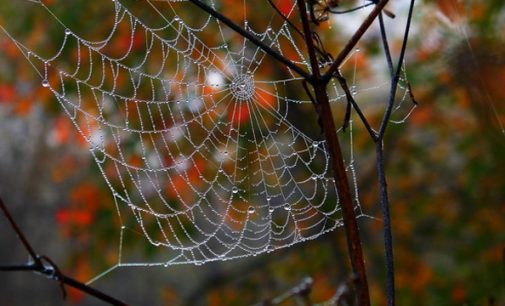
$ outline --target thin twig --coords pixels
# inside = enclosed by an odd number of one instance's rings
[[[310,298],[310,293],[312,290],[313,281],[311,277],[306,277],[298,284],[284,293],[277,297],[265,300],[260,303],[256,304],[256,306],[265,306],[276,305],[280,304],[289,299],[293,297],[298,297],[302,300],[302,305],[307,306],[311,306],[313,304]]]
[[[403,41],[395,73],[392,78],[388,104],[384,113],[381,123],[379,131],[377,136],[376,149],[377,168],[380,190],[380,200],[384,223],[384,248],[386,260],[387,288],[388,306],[395,306],[394,260],[393,249],[393,243],[389,205],[389,199],[387,187],[387,183],[385,174],[384,159],[383,140],[390,118],[394,104],[398,84],[403,63],[409,34],[415,0],[411,0]],[[385,31],[383,31],[383,39],[387,55],[389,51]]]
[[[351,293],[352,283],[355,281],[356,277],[355,275],[350,275],[352,276],[347,277],[347,279],[338,286],[336,291],[334,295],[328,300],[322,303],[321,305],[327,306],[342,305],[341,302],[346,301],[348,301],[351,297]]]
[[[279,9],[272,1],[273,0],[267,0],[271,7],[276,11],[278,15],[280,15],[283,19],[291,28],[295,30],[296,34],[297,32],[303,39],[304,35],[303,32],[290,21],[288,17],[283,14]]]
[[[209,14],[222,22],[230,28],[242,36],[246,38],[261,49],[266,53],[272,57],[297,73],[301,76],[308,80],[311,80],[311,75],[303,69],[295,64],[293,62],[282,55],[265,44],[260,40],[239,26],[231,20],[200,0],[189,0],[194,4]]]
[[[0,199],[0,207],[8,221],[25,248],[28,252],[33,262],[25,265],[0,266],[0,271],[28,271],[37,272],[59,282],[65,297],[64,284],[74,288],[97,298],[112,305],[128,306],[129,305],[96,289],[82,283],[62,273],[57,266],[53,263],[51,259],[46,256],[41,256],[37,254],[15,221],[1,198]],[[49,264],[44,264],[43,261],[45,261]]]
[[[371,126],[367,119],[354,99],[352,94],[349,88],[346,79],[337,71],[335,72],[335,76],[339,82],[346,96],[347,101],[347,105],[346,114],[344,120],[343,127],[344,131],[348,125],[350,118],[350,106],[352,105],[369,134],[375,143],[377,137],[376,133]]]
[[[333,76],[335,71],[337,71],[341,64],[354,49],[356,45],[361,38],[371,25],[375,19],[383,9],[389,0],[382,0],[377,3],[375,7],[372,11],[363,22],[355,33],[347,43],[338,55],[326,73],[323,77],[324,80],[330,80]]]

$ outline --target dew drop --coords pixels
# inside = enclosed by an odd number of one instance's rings
[[[42,82],[42,86],[47,88],[47,87],[51,86],[50,85],[47,79],[44,79]]]
[[[65,34],[68,35],[69,35],[73,32],[71,30],[67,28],[66,30],[65,28]]]
[[[291,206],[290,205],[286,203],[284,206],[284,210],[289,211],[291,211]]]
[[[251,206],[248,208],[248,213],[251,214],[255,212],[255,210],[256,212],[255,207]]]
[[[233,187],[232,189],[232,193],[235,194],[239,193],[238,192],[238,188],[237,187]]]
[[[311,176],[312,181],[313,180],[317,180],[318,176],[314,174]]]
[[[271,213],[274,212],[275,209],[273,207],[269,207],[268,211]]]

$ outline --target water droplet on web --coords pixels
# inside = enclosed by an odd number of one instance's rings
[[[286,203],[284,206],[284,210],[289,211],[291,211],[291,206],[290,205]]]
[[[47,79],[44,79],[42,82],[42,86],[47,88],[47,87],[51,86],[50,85]]]
[[[312,145],[313,148],[317,148],[319,145],[319,143],[317,142],[313,142]]]
[[[356,48],[355,50],[356,52],[360,52],[361,51],[360,48]]]
[[[235,194],[239,193],[238,192],[238,188],[237,187],[233,187],[232,189],[232,193]]]
[[[272,31],[272,27],[270,26],[268,27],[267,28],[267,32]]]
[[[223,172],[223,169],[218,169],[218,172],[221,173]]]
[[[251,214],[255,212],[255,207],[251,206],[248,208],[248,213]]]
[[[271,207],[270,206],[268,210],[270,213],[274,212],[275,208]]]
[[[65,34],[68,35],[69,35],[73,32],[71,30],[67,28],[66,30],[65,28]]]
[[[272,200],[270,199],[272,198],[268,197],[266,199],[268,202]]]
[[[318,176],[314,174],[311,176],[312,181],[313,180],[317,180]]]

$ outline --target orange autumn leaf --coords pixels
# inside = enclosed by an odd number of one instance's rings
[[[285,17],[289,17],[289,14],[293,8],[294,0],[278,0],[276,5],[279,10]]]
[[[255,92],[256,96],[256,100],[263,106],[268,109],[276,108],[275,107],[276,101],[276,97],[266,90],[264,88],[258,87]]]
[[[437,4],[441,12],[446,16],[452,21],[456,21],[459,17],[463,15],[464,11],[464,8],[463,3],[457,0],[437,0]]]
[[[58,224],[66,226],[67,225],[82,227],[87,226],[91,224],[94,218],[90,211],[86,210],[80,210],[68,209],[64,208],[57,211],[56,214],[56,221]]]
[[[54,136],[54,141],[58,144],[63,144],[68,143],[71,138],[71,132],[73,128],[73,127],[67,118],[62,116],[60,116],[55,119],[53,130]]]
[[[231,112],[228,113],[229,120],[233,123],[234,126],[237,126],[248,121],[249,119],[249,107],[245,103],[241,103],[235,106],[231,106]]]
[[[231,228],[237,231],[242,231],[246,224],[247,215],[247,211],[249,204],[243,201],[234,201],[233,205],[229,209],[225,218],[225,222]]]
[[[92,209],[94,210],[98,208],[102,195],[100,189],[95,185],[91,183],[85,183],[80,185],[79,185],[72,190],[69,197],[70,201],[75,205],[81,205],[88,210]]]
[[[26,99],[22,99],[16,104],[15,111],[17,115],[22,116],[26,115],[30,112],[32,107],[32,103],[28,100]]]
[[[15,98],[15,91],[14,86],[13,86],[9,84],[0,84],[0,103],[12,102]]]

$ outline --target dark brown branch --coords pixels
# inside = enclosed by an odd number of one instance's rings
[[[326,73],[323,77],[324,80],[329,80],[338,69],[342,63],[353,50],[358,42],[371,25],[375,19],[383,9],[389,0],[381,0],[367,17],[355,33],[337,56],[335,60]]]
[[[307,72],[282,55],[265,44],[260,40],[236,24],[231,20],[225,16],[218,12],[208,5],[199,0],[189,0],[194,4],[209,14],[222,22],[230,28],[242,36],[246,38],[261,49],[266,53],[272,57],[297,73],[301,76],[308,80],[311,80],[311,75]]]
[[[314,86],[316,99],[321,108],[321,121],[323,126],[328,150],[330,154],[332,162],[332,168],[341,205],[345,232],[352,269],[357,276],[355,284],[358,300],[358,305],[362,306],[370,305],[369,292],[363,253],[360,236],[349,183],[347,176],[340,146],[336,132],[336,128],[329,103],[325,84],[317,84]]]
[[[297,0],[304,31],[308,51],[314,78],[313,86],[315,92],[316,110],[324,132],[328,149],[331,157],[333,173],[342,209],[344,226],[352,270],[357,276],[355,283],[355,288],[357,293],[358,305],[362,306],[366,306],[370,305],[370,301],[366,270],[364,263],[364,259],[358,227],[349,182],[347,176],[340,146],[326,88],[329,79],[325,81],[321,79],[317,59],[315,53],[311,32],[304,0]]]
[[[306,43],[307,50],[309,54],[310,64],[311,64],[313,79],[318,80],[320,76],[319,65],[316,54],[312,31],[311,32],[309,21],[308,23],[306,8],[304,0],[297,0],[297,4],[302,22],[302,26]]]
[[[37,254],[20,229],[5,205],[2,199],[0,197],[0,207],[7,220],[29,254],[33,262],[25,265],[0,266],[0,271],[28,271],[37,272],[48,277],[53,280],[60,282],[63,292],[64,292],[63,284],[67,285],[112,305],[127,305],[127,304],[96,289],[82,283],[60,272],[57,266],[46,256],[41,256]],[[43,261],[45,261],[49,264],[44,264]]]

